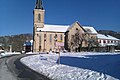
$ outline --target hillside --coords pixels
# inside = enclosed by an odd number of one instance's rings
[[[26,40],[31,40],[32,38],[32,34],[19,34],[19,35],[5,36],[0,36],[0,44],[2,44],[4,49],[8,51],[9,51],[9,46],[12,45],[12,50],[15,51],[22,51],[23,49],[23,45]]]

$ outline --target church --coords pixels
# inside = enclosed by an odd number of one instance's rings
[[[75,23],[68,25],[59,25],[49,24],[45,24],[44,19],[45,10],[44,9],[42,4],[42,0],[36,0],[36,3],[34,11],[34,18],[33,22],[34,20],[33,35],[33,52],[45,52],[61,50],[75,51],[75,49],[81,47],[79,46],[83,47],[87,47],[89,43],[87,43],[89,42],[85,39],[92,38],[96,39],[97,32],[96,31],[93,27],[89,26],[82,26],[77,20]],[[84,35],[84,39],[83,37]],[[78,33],[80,34],[77,34]],[[80,45],[81,44],[83,45]]]

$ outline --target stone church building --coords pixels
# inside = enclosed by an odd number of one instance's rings
[[[81,47],[87,47],[88,45],[88,41],[85,39],[92,38],[96,39],[97,32],[96,31],[93,27],[83,26],[78,22],[76,22],[71,25],[72,24],[68,25],[59,25],[45,24],[44,21],[44,17],[45,11],[42,5],[42,0],[36,0],[36,3],[34,11],[34,19],[33,40],[33,52],[43,52],[54,51],[59,49],[63,50],[66,49],[64,50],[74,51],[77,46],[78,48],[80,40],[82,40],[82,44]],[[80,34],[80,35],[78,34],[78,39],[77,37],[75,38],[79,40],[78,41],[78,43],[74,43],[77,42],[73,39],[73,37],[74,39],[77,34],[75,33],[79,32]],[[84,34],[84,39],[82,38],[83,36]]]

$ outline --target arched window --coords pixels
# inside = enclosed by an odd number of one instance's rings
[[[60,36],[60,39],[62,42],[63,38],[62,33]]]
[[[55,34],[54,39],[56,42],[57,40],[57,34]]]
[[[38,14],[38,22],[42,21],[41,20],[41,14]]]
[[[50,44],[52,41],[52,34],[50,34]]]
[[[45,35],[44,33],[44,41],[46,41],[47,37],[46,33]]]

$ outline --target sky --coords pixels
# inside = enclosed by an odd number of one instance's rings
[[[45,23],[48,24],[68,25],[70,25],[77,21],[82,25],[88,25],[92,26],[97,30],[111,30],[120,32],[120,0],[42,0],[45,11]],[[7,35],[13,35],[27,33],[32,33],[33,31],[33,11],[35,7],[36,0],[0,0],[0,36]]]

